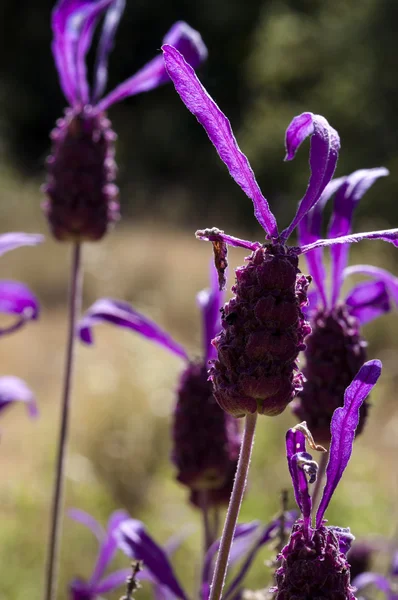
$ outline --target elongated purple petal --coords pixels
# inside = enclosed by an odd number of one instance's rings
[[[144,525],[139,520],[131,519],[122,524],[119,529],[117,534],[118,538],[119,548],[128,556],[133,559],[142,560],[146,568],[149,570],[159,583],[167,587],[180,599],[188,600],[176,577],[166,554],[162,548],[146,533]]]
[[[137,311],[129,303],[109,298],[105,298],[96,301],[88,310],[79,323],[79,334],[82,341],[88,344],[93,344],[92,328],[99,323],[105,322],[134,331],[166,348],[185,360],[188,360],[188,356],[185,350],[181,345],[174,341],[170,335],[164,331],[152,321]]]
[[[197,302],[202,312],[203,330],[204,356],[206,362],[216,356],[216,351],[211,342],[221,328],[220,310],[223,304],[223,300],[224,296],[223,292],[219,290],[219,285],[218,274],[212,263],[210,272],[211,288],[202,290],[197,294]]]
[[[301,512],[303,512],[302,499],[300,491],[300,481],[299,481],[297,469],[293,467],[292,460],[294,456],[297,452],[305,452],[306,448],[304,433],[293,428],[288,430],[286,434],[286,453],[288,466],[292,481],[296,502]]]
[[[346,268],[343,273],[344,278],[354,274],[359,274],[368,275],[376,279],[385,283],[390,294],[393,299],[395,304],[398,305],[398,277],[396,277],[388,271],[382,268],[369,265],[358,264],[360,265],[354,265]]]
[[[0,336],[17,330],[30,320],[37,320],[39,313],[39,304],[37,298],[25,284],[15,281],[3,281],[0,281],[0,313],[15,315],[18,317],[17,321],[8,327],[0,330]]]
[[[232,246],[245,248],[253,251],[262,245],[258,242],[253,242],[234,237],[226,234],[222,231],[215,228],[210,229],[196,230],[195,236],[199,239],[206,241],[220,241]]]
[[[131,568],[129,569],[122,569],[114,572],[105,577],[102,581],[97,584],[95,588],[96,594],[100,594],[109,592],[114,590],[118,588],[123,585],[126,585],[127,578],[131,576]]]
[[[15,402],[23,402],[26,404],[28,411],[30,417],[34,418],[38,416],[38,411],[35,397],[32,391],[22,379],[14,376],[2,376],[0,379],[0,412],[10,405]]]
[[[99,543],[103,542],[106,536],[106,532],[104,528],[100,524],[97,520],[88,513],[80,509],[70,509],[67,513],[70,518],[90,529],[97,539]]]
[[[148,63],[133,76],[118,86],[99,103],[98,110],[106,110],[113,104],[122,100],[127,97],[151,90],[159,86],[169,82],[170,79],[165,67],[163,56],[157,56]],[[190,27],[187,23],[180,21],[173,25],[163,40],[163,44],[169,44],[175,47],[184,57],[188,63],[194,69],[198,67],[207,57],[208,52],[199,32]]]
[[[270,236],[277,237],[278,231],[275,218],[268,205],[267,201],[262,194],[248,160],[241,151],[236,141],[229,121],[214,101],[209,95],[196,76],[194,71],[186,62],[179,52],[171,46],[165,44],[162,48],[168,73],[173,82],[177,92],[186,106],[196,117],[206,131],[209,138],[214,145],[221,159],[226,165],[232,177],[253,202],[255,215],[259,223]]]
[[[328,465],[326,471],[326,483],[316,516],[316,526],[320,527],[326,510],[351,456],[355,433],[359,420],[359,410],[362,404],[376,383],[381,373],[381,361],[373,360],[364,364],[350,385],[346,390],[344,398],[344,406],[335,410],[331,423],[331,442]]]
[[[52,11],[52,24],[53,36],[52,49],[57,70],[59,75],[61,88],[66,98],[72,107],[78,101],[75,53],[67,33],[67,24],[73,13],[81,7],[82,0],[59,0]]]
[[[118,547],[118,532],[123,523],[129,521],[130,517],[127,512],[123,510],[113,512],[107,525],[106,537],[100,547],[95,567],[89,582],[90,587],[96,587],[99,583],[104,574],[106,569],[116,554]]]
[[[332,128],[324,117],[308,112],[295,117],[286,131],[286,155],[285,160],[292,160],[301,144],[307,137],[311,136],[310,155],[310,167],[311,173],[308,187],[304,196],[300,202],[295,217],[290,225],[281,235],[282,240],[287,240],[290,235],[304,216],[319,200],[323,191],[332,178],[336,167],[340,145],[340,140],[337,132]]]
[[[298,254],[304,254],[314,249],[314,248],[332,246],[336,244],[347,244],[359,242],[365,239],[374,240],[383,240],[392,243],[396,246],[398,246],[398,229],[389,229],[380,231],[366,232],[348,235],[332,239],[321,239],[309,244],[302,246],[298,252]]]
[[[351,231],[353,213],[359,201],[366,192],[378,178],[389,175],[388,169],[382,168],[372,168],[359,170],[346,177],[343,185],[340,186],[336,194],[334,202],[334,208],[329,229],[328,237],[333,238],[348,235]],[[349,248],[346,246],[336,246],[331,249],[332,267],[332,294],[331,301],[333,306],[337,303],[343,281],[343,271],[347,264]]]
[[[391,307],[390,298],[386,284],[382,281],[366,281],[358,284],[352,289],[345,299],[345,303],[349,308],[350,314],[358,319],[362,325],[367,323],[390,311]]]
[[[108,59],[109,55],[112,50],[115,36],[120,20],[125,8],[125,0],[114,0],[107,10],[102,29],[101,36],[98,46],[95,67],[94,71],[95,75],[92,99],[93,104],[96,104],[103,94],[107,85],[108,73]]]
[[[12,232],[0,235],[0,257],[5,253],[23,246],[34,246],[39,244],[44,241],[44,236],[37,234],[31,234],[20,232]]]

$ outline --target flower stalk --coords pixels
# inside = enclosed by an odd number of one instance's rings
[[[246,486],[254,439],[255,428],[257,419],[257,413],[252,414],[248,414],[245,419],[245,425],[235,479],[230,501],[222,534],[221,541],[210,591],[209,600],[220,600],[225,581],[228,564],[229,555],[243,496]]]
[[[62,394],[62,402],[55,479],[52,502],[49,540],[45,579],[45,600],[55,600],[57,596],[57,580],[58,562],[61,534],[61,527],[64,491],[64,482],[69,423],[72,384],[74,368],[75,340],[76,325],[81,306],[82,288],[82,277],[81,244],[77,243],[73,245],[70,285],[68,304],[68,325],[66,358]]]

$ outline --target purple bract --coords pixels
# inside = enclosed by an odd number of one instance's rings
[[[115,150],[114,145],[116,136],[105,113],[109,107],[127,97],[151,90],[167,82],[168,78],[161,56],[154,58],[137,73],[101,99],[107,84],[108,66],[108,57],[113,45],[114,37],[125,6],[125,0],[58,0],[52,14],[53,43],[52,48],[62,90],[69,104],[62,119],[58,120],[56,128],[52,131],[52,152],[47,161],[48,178],[44,190],[49,198],[43,206],[53,234],[58,240],[93,241],[101,239],[111,224],[119,218],[118,189],[114,183],[116,176]],[[178,47],[193,67],[197,67],[207,56],[207,50],[199,34],[183,22],[176,22],[163,40]],[[93,88],[89,86],[86,70],[86,60],[97,24],[103,16],[104,20],[96,54]]]
[[[201,84],[194,72],[177,49],[165,44],[163,50],[167,70],[181,99],[202,125],[233,178],[253,202],[255,217],[266,232],[266,244],[238,239],[214,228],[197,231],[197,237],[213,242],[216,262],[222,285],[226,259],[227,244],[243,247],[252,251],[245,266],[238,269],[236,274],[235,297],[225,306],[221,332],[213,342],[219,354],[211,367],[210,376],[214,386],[214,395],[222,408],[237,417],[256,412],[269,415],[279,414],[302,388],[302,377],[298,370],[297,359],[299,352],[304,349],[304,339],[311,329],[302,312],[307,302],[307,288],[309,280],[299,272],[297,256],[317,248],[336,244],[343,245],[365,239],[382,239],[397,244],[398,229],[359,234],[341,235],[337,232],[333,239],[317,239],[297,248],[288,247],[286,243],[289,236],[306,215],[319,201],[335,170],[340,146],[339,136],[324,117],[307,112],[294,118],[286,132],[286,160],[293,159],[300,145],[307,137],[311,137],[310,158],[311,174],[307,190],[290,225],[280,233],[274,216],[256,181],[254,174],[246,157],[239,148],[228,120]]]

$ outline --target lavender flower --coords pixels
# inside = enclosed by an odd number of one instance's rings
[[[114,37],[125,6],[125,0],[59,0],[52,13],[53,43],[52,48],[62,90],[70,105],[52,133],[52,152],[47,162],[48,176],[45,189],[48,199],[43,206],[53,234],[58,240],[93,241],[101,239],[111,224],[119,218],[118,189],[115,184],[116,170],[114,143],[116,136],[104,112],[113,104],[133,95],[153,89],[167,82],[168,78],[161,57],[156,57],[135,74],[101,99],[107,83],[108,57],[113,45]],[[207,57],[207,50],[199,34],[183,22],[177,22],[166,35],[164,41],[177,46],[194,68]],[[94,75],[94,83],[91,90],[88,82],[85,62],[98,21],[105,16],[97,51]]]
[[[361,594],[361,600],[366,600],[370,597],[367,596],[367,591],[370,586],[382,592],[386,600],[398,600],[398,552],[396,548],[391,558],[391,562],[389,567],[387,576],[381,574],[376,572],[367,571],[360,574],[351,581],[353,585]]]
[[[332,277],[330,295],[326,285],[326,271],[323,259],[323,248],[318,248],[306,254],[309,271],[317,288],[310,294],[310,304],[306,312],[310,319],[313,333],[305,339],[307,347],[305,352],[306,366],[303,371],[305,379],[302,391],[292,405],[293,411],[300,421],[305,420],[314,437],[324,445],[330,442],[330,423],[334,410],[343,404],[344,391],[366,359],[366,342],[361,335],[360,326],[391,310],[391,300],[398,303],[398,279],[384,269],[363,265],[347,268],[348,246],[336,246],[331,248],[331,269]],[[318,203],[300,222],[300,241],[302,245],[311,243],[320,237],[323,207],[332,195],[336,193],[333,212],[328,231],[330,237],[350,234],[352,218],[355,207],[363,195],[378,178],[389,174],[384,168],[358,170],[350,175],[334,180],[327,186]],[[350,273],[361,273],[373,277],[372,281],[361,282],[352,288],[344,299],[340,300],[343,280]],[[362,431],[368,411],[368,401],[361,405],[357,435]]]
[[[302,513],[302,517],[294,525],[290,539],[281,552],[279,559],[281,563],[275,574],[276,585],[272,590],[275,594],[275,600],[318,598],[334,600],[354,600],[354,589],[350,583],[349,565],[346,555],[354,538],[348,529],[337,527],[327,526],[324,517],[326,510],[351,456],[356,427],[359,421],[359,408],[376,383],[381,373],[381,361],[374,360],[366,363],[361,369],[345,393],[344,405],[335,411],[331,424],[331,443],[329,460],[326,471],[326,482],[313,527],[312,520],[312,502],[308,490],[308,480],[312,482],[316,479],[317,465],[306,451],[305,436],[301,425],[287,431],[286,444],[288,465],[292,480],[296,501]]]
[[[287,161],[293,159],[298,148],[305,138],[311,137],[310,162],[311,174],[308,187],[291,224],[280,234],[274,216],[256,181],[248,160],[238,147],[229,122],[198,80],[193,70],[175,48],[165,44],[163,49],[167,71],[184,103],[203,126],[233,178],[247,195],[253,200],[255,217],[266,232],[267,243],[246,241],[227,235],[215,228],[196,232],[198,238],[213,241],[222,284],[226,258],[226,244],[243,247],[252,251],[245,266],[236,270],[235,297],[224,306],[223,331],[213,340],[219,355],[209,371],[214,387],[214,394],[221,407],[236,417],[258,412],[272,416],[281,413],[302,388],[302,375],[298,370],[297,359],[299,352],[305,348],[304,340],[311,328],[302,311],[307,302],[307,289],[310,279],[302,275],[298,268],[298,256],[319,247],[356,242],[365,239],[382,239],[397,244],[398,229],[340,236],[333,239],[319,239],[298,248],[287,247],[286,241],[304,216],[315,206],[333,175],[337,161],[340,144],[338,134],[323,117],[307,112],[294,118],[286,132]]]
[[[240,438],[238,422],[220,409],[212,394],[212,387],[207,375],[207,363],[214,355],[214,348],[210,342],[220,328],[220,307],[222,303],[222,295],[218,288],[216,271],[212,268],[211,289],[201,291],[197,298],[202,313],[203,327],[203,359],[191,361],[185,349],[155,324],[134,309],[127,303],[109,299],[98,300],[87,312],[80,323],[80,338],[87,343],[92,343],[92,328],[96,323],[104,321],[135,331],[161,345],[185,361],[186,366],[180,378],[177,393],[177,401],[174,414],[172,459],[177,469],[177,479],[191,490],[191,499],[194,505],[201,505],[201,492],[208,489],[207,501],[211,504],[227,503],[231,492],[239,452]]]

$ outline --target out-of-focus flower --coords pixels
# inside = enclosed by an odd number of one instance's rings
[[[385,270],[367,265],[360,265],[347,268],[349,246],[335,246],[330,249],[331,261],[331,287],[329,295],[326,283],[326,270],[323,258],[323,248],[318,248],[306,254],[309,271],[316,287],[309,296],[310,304],[306,312],[310,319],[312,333],[307,338],[305,355],[306,365],[303,371],[305,378],[302,391],[292,405],[293,411],[301,422],[305,420],[313,436],[318,442],[326,444],[330,442],[330,423],[334,410],[343,404],[344,391],[366,359],[366,343],[360,332],[360,326],[382,315],[391,309],[391,301],[398,304],[398,279]],[[364,194],[377,179],[389,173],[384,167],[357,171],[348,176],[334,180],[327,186],[318,203],[302,220],[299,227],[301,245],[310,244],[321,236],[322,213],[326,202],[335,194],[334,208],[328,230],[330,238],[350,234],[354,209]],[[350,290],[345,298],[341,300],[341,291],[344,278],[350,273],[360,273],[371,276],[373,280],[359,283]],[[361,407],[357,435],[362,431],[368,410],[368,402],[364,402]]]
[[[308,187],[291,224],[280,234],[274,216],[255,179],[254,174],[246,157],[239,149],[228,120],[198,80],[193,69],[189,66],[176,48],[166,44],[163,49],[167,70],[181,99],[202,125],[233,178],[254,203],[254,214],[265,231],[267,243],[246,241],[227,235],[216,229],[197,231],[197,237],[213,242],[216,260],[220,273],[220,284],[224,283],[222,273],[226,265],[226,244],[243,247],[252,251],[245,266],[236,270],[235,296],[224,308],[223,331],[213,340],[219,354],[210,371],[216,399],[225,410],[237,417],[256,412],[272,416],[281,413],[302,388],[302,375],[298,370],[297,359],[299,352],[305,348],[304,339],[310,331],[310,325],[303,316],[302,309],[306,304],[309,279],[303,276],[298,268],[298,256],[319,247],[356,242],[363,239],[382,239],[397,244],[398,229],[347,235],[325,240],[319,239],[298,248],[288,247],[286,242],[303,217],[315,206],[333,176],[340,146],[339,136],[324,117],[307,112],[294,118],[286,132],[287,161],[293,159],[299,146],[307,137],[311,137],[310,160],[311,174]]]
[[[101,239],[111,223],[119,218],[118,189],[115,184],[116,170],[114,143],[116,136],[104,112],[113,104],[133,95],[151,90],[167,82],[168,78],[161,56],[155,58],[139,71],[101,99],[107,84],[108,70],[108,57],[113,45],[114,37],[125,6],[125,0],[58,0],[52,14],[53,43],[52,48],[62,90],[69,105],[52,134],[52,152],[47,162],[48,176],[44,190],[49,198],[43,205],[53,234],[59,240],[92,241]],[[198,32],[183,22],[177,22],[166,35],[164,41],[177,46],[195,69],[207,55],[207,50]],[[91,46],[95,29],[102,16],[104,20],[97,50],[92,90],[89,85],[86,70],[86,58]]]
[[[287,458],[296,500],[303,516],[294,525],[289,541],[278,557],[281,563],[275,574],[276,585],[272,590],[275,594],[275,600],[319,598],[334,600],[355,600],[354,589],[351,585],[349,565],[346,555],[354,538],[349,529],[337,527],[327,526],[324,517],[327,507],[349,461],[352,451],[355,433],[359,420],[359,408],[376,383],[381,373],[381,361],[374,360],[364,364],[345,393],[344,406],[337,409],[332,417],[330,454],[326,472],[326,482],[321,500],[316,515],[314,527],[312,521],[312,503],[308,488],[308,482],[314,482],[317,474],[317,464],[306,451],[306,434],[312,448],[318,449],[309,433],[305,431],[305,424],[289,430],[286,437]]]
[[[240,446],[240,435],[237,421],[221,409],[213,397],[211,384],[208,380],[207,367],[209,359],[213,358],[215,350],[210,342],[220,328],[220,307],[222,303],[222,294],[218,288],[216,271],[212,268],[211,289],[201,291],[196,298],[202,314],[203,328],[203,358],[195,361],[190,360],[185,349],[154,323],[134,309],[127,303],[109,299],[98,300],[86,313],[80,323],[80,338],[87,343],[92,343],[92,328],[97,323],[105,321],[132,330],[161,345],[185,361],[186,366],[181,376],[177,391],[177,400],[174,414],[172,459],[177,468],[177,479],[191,490],[191,501],[199,507],[202,502],[201,491],[208,491],[206,503],[211,504],[228,503],[233,483]]]

